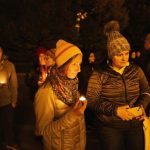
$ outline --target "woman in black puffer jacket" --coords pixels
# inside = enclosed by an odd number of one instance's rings
[[[109,61],[108,65],[100,71],[94,72],[90,78],[88,85],[87,96],[88,102],[88,107],[91,107],[95,111],[98,121],[98,130],[100,141],[102,145],[102,150],[144,150],[144,145],[143,126],[142,122],[145,114],[145,110],[147,106],[150,101],[150,89],[146,78],[141,68],[133,64],[129,64],[129,56],[130,46],[128,42],[119,32],[119,25],[117,21],[110,21],[105,27],[106,34],[108,38],[107,46]],[[138,107],[138,109],[134,110],[135,108]]]

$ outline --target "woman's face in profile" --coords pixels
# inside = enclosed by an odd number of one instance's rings
[[[39,55],[39,65],[46,65],[46,60],[45,62],[46,56],[46,55],[42,53],[40,54]]]
[[[66,65],[65,69],[65,73],[68,78],[73,79],[74,79],[81,70],[82,56],[83,55],[77,55],[77,56],[73,58],[71,62],[67,65]]]
[[[89,56],[89,63],[94,63],[95,61],[95,56],[93,52],[91,52]]]

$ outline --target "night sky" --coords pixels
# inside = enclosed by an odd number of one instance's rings
[[[149,19],[150,13],[150,1],[148,0],[106,0],[43,0],[21,0],[0,0],[0,34],[1,32],[0,41],[1,45],[4,47],[10,58],[12,60],[16,63],[21,62],[25,63],[33,61],[35,50],[38,46],[43,46],[47,48],[51,48],[55,47],[55,44],[58,39],[62,38],[77,45],[82,49],[83,53],[86,53],[92,49],[99,51],[103,50],[104,41],[103,32],[103,27],[106,22],[113,19],[120,21],[121,32],[126,36],[131,44],[132,49],[141,49],[142,47],[144,38],[147,33],[150,32],[150,23]],[[87,13],[87,17],[77,22],[77,13],[81,11],[81,14]],[[80,26],[80,31],[75,27],[78,22]]]

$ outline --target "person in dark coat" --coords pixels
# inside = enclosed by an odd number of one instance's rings
[[[98,129],[99,140],[101,144],[103,150],[144,150],[144,139],[143,124],[143,120],[145,113],[147,107],[150,102],[150,88],[148,82],[142,69],[138,66],[134,64],[130,64],[129,59],[130,45],[126,38],[120,33],[120,27],[118,21],[111,21],[106,24],[105,28],[105,33],[107,37],[107,46],[109,62],[101,71],[94,71],[89,80],[87,92],[86,97],[88,100],[88,105],[95,111],[97,119]]]
[[[29,87],[30,97],[31,100],[34,101],[34,97],[36,92],[38,89],[43,83],[46,79],[47,75],[46,58],[46,48],[44,47],[38,47],[36,51],[36,58],[34,66],[32,66],[26,74],[25,81],[26,85]]]

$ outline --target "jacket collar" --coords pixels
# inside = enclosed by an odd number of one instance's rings
[[[129,61],[126,66],[121,68],[122,69],[118,69],[118,68],[113,66],[109,64],[110,68],[111,68],[116,72],[122,75],[126,67],[130,65]]]

